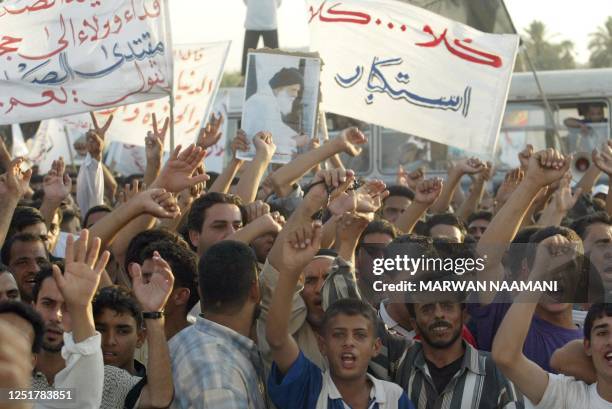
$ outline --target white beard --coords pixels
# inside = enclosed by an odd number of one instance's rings
[[[282,115],[288,115],[292,110],[295,97],[290,96],[287,92],[283,90],[278,94],[276,96],[277,102]]]

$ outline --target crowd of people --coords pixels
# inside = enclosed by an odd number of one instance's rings
[[[92,114],[92,128],[87,134],[87,160],[73,176],[59,157],[46,175],[33,175],[24,158],[12,158],[4,145],[0,145],[0,244],[0,388],[12,391],[44,391],[33,405],[48,408],[309,408],[425,409],[494,408],[612,408],[612,196],[593,198],[593,187],[602,174],[612,175],[612,142],[594,152],[592,168],[573,186],[570,170],[571,158],[553,149],[536,151],[529,145],[519,154],[520,168],[509,170],[497,185],[492,165],[470,157],[452,164],[445,179],[428,177],[425,170],[398,171],[396,184],[361,179],[343,166],[338,154],[359,155],[367,137],[352,127],[279,167],[269,166],[276,149],[271,133],[261,131],[250,141],[240,130],[231,142],[233,157],[220,174],[206,174],[205,151],[219,140],[222,118],[212,117],[194,145],[174,149],[165,163],[161,163],[168,120],[159,128],[156,118],[146,138],[146,173],[119,180],[101,163],[108,123],[99,125]],[[467,278],[443,269],[375,272],[375,260],[405,256],[452,259],[471,257],[485,260],[484,268],[472,278],[482,281],[534,281],[558,279],[560,291],[528,293],[376,291],[377,281],[388,287],[406,282],[430,283]],[[251,162],[237,159],[235,154],[253,144],[256,154]],[[32,402],[13,400],[14,407],[28,407]],[[470,189],[463,193],[462,181],[470,177]]]

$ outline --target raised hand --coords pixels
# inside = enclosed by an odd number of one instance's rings
[[[0,196],[3,198],[10,197],[17,201],[21,199],[29,190],[29,185],[32,174],[31,168],[24,172],[21,170],[21,166],[26,160],[20,156],[11,161],[9,168],[5,174],[0,175]]]
[[[463,159],[456,163],[452,166],[451,171],[456,172],[460,174],[474,174],[482,172],[485,168],[485,165],[480,159],[473,157],[469,158]]]
[[[163,149],[165,137],[169,128],[170,118],[166,118],[161,129],[159,129],[157,119],[154,112],[152,115],[152,131],[149,131],[145,139],[145,150],[147,162],[153,162],[161,163]]]
[[[272,266],[280,272],[295,273],[299,274],[303,269],[314,257],[320,248],[321,240],[321,221],[303,220],[292,217],[283,230],[283,238],[278,237],[268,255],[268,260]]]
[[[113,120],[113,115],[110,115],[107,121],[103,126],[99,126],[96,118],[92,111],[90,114],[94,128],[86,133],[86,144],[88,153],[95,159],[98,161],[101,161],[102,153],[104,149],[106,132],[107,132]]]
[[[153,255],[153,273],[149,280],[144,279],[141,266],[136,263],[129,264],[129,270],[132,281],[134,294],[142,306],[144,312],[154,312],[163,311],[173,287],[174,281],[174,276],[168,263],[155,251]]]
[[[197,146],[200,146],[203,150],[213,146],[221,139],[222,133],[220,130],[222,125],[224,121],[224,117],[221,113],[217,118],[214,113],[212,113],[209,121],[205,127],[201,128],[198,137],[197,142]]]
[[[374,213],[381,207],[384,200],[389,194],[385,184],[382,180],[375,180],[377,179],[368,181],[354,192],[356,200],[356,211],[360,213]]]
[[[435,178],[431,179],[424,180],[418,183],[415,190],[415,197],[414,201],[421,204],[425,205],[430,206],[436,201],[440,194],[443,186],[443,182],[441,178]]]
[[[173,219],[180,216],[181,212],[176,200],[171,193],[159,188],[155,188],[136,194],[132,200],[127,203],[137,206],[140,213],[145,213],[158,218],[168,218]]]
[[[154,187],[160,187],[174,193],[179,192],[184,189],[193,185],[204,182],[210,178],[205,174],[193,176],[194,172],[201,163],[205,155],[205,151],[191,143],[191,145],[181,152],[181,145],[177,146],[162,169],[159,175],[153,184]]]
[[[594,163],[600,170],[608,175],[612,175],[612,141],[607,141],[609,142],[602,144],[601,150],[594,149],[592,153],[592,158]]]
[[[317,209],[326,204],[326,200],[332,201],[343,196],[343,194],[353,182],[355,176],[353,171],[349,169],[341,169],[322,170],[318,171],[315,176],[308,192],[305,197],[306,202],[313,205],[308,209],[312,211],[315,206]],[[317,211],[315,209],[313,213]]]
[[[479,173],[476,176],[476,180],[480,182],[486,182],[490,180],[494,176],[495,172],[492,162],[488,161],[484,164],[484,169]]]
[[[497,192],[496,201],[500,206],[504,204],[522,181],[525,174],[521,168],[515,168],[507,173],[505,176],[504,182],[502,183]]]
[[[341,242],[348,242],[357,241],[356,238],[360,237],[362,232],[373,219],[373,213],[345,213],[340,218],[336,226],[336,238]]]
[[[276,212],[266,213],[249,222],[260,227],[262,232],[269,233],[279,233],[283,228],[285,224],[285,220],[283,216],[279,212],[275,211]]]
[[[234,159],[236,157],[237,151],[249,151],[249,143],[245,132],[241,129],[239,129],[236,134],[235,138],[232,140],[231,147]]]
[[[519,151],[518,157],[520,164],[520,169],[524,171],[526,171],[528,166],[530,157],[533,155],[534,148],[531,144],[527,144],[525,148],[520,152]]]
[[[269,132],[259,132],[254,136],[253,141],[256,151],[256,155],[264,155],[266,158],[271,159],[276,151],[276,146],[272,139],[272,134]]]
[[[270,213],[270,206],[266,203],[265,203],[260,200],[256,200],[255,202],[250,203],[245,206],[245,208],[247,215],[247,224],[262,216],[266,214]]]
[[[70,195],[72,187],[72,182],[70,177],[66,171],[65,173],[65,166],[62,156],[57,160],[53,161],[51,169],[43,179],[43,190],[45,195],[45,199],[55,202],[60,202]]]
[[[558,189],[554,192],[553,198],[555,205],[556,209],[560,212],[566,213],[573,208],[576,203],[582,192],[582,188],[577,188],[573,194],[572,193],[570,185],[572,178],[571,172],[567,172],[563,177],[560,182]]]
[[[99,256],[101,241],[97,236],[89,243],[89,233],[87,229],[82,229],[80,235],[79,240],[75,243],[72,235],[68,236],[65,255],[65,271],[63,275],[57,265],[53,265],[53,276],[60,291],[69,309],[76,307],[81,308],[88,308],[98,287],[101,275],[110,257],[110,253],[106,250]]]
[[[361,153],[362,149],[361,145],[367,144],[367,137],[356,127],[351,127],[342,131],[342,133],[333,141],[337,141],[336,143],[340,144],[341,150],[353,157],[358,155]]]
[[[528,166],[525,178],[535,185],[541,187],[546,186],[562,178],[569,169],[571,158],[562,154],[554,149],[549,148],[545,150],[537,152],[530,157]]]

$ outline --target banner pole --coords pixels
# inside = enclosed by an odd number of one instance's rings
[[[175,142],[174,121],[174,97],[173,92],[171,92],[170,97],[170,101],[169,105],[170,109],[169,113],[170,117],[170,152],[173,152],[175,148]]]

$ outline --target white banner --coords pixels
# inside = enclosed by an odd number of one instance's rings
[[[312,51],[319,52],[324,63],[321,77],[323,110],[351,117],[479,154],[490,155],[494,153],[519,42],[518,35],[499,35],[483,33],[420,8],[391,0],[345,0],[341,1],[307,0]]]
[[[172,87],[172,59],[166,0],[65,1],[47,0],[11,0],[0,4],[0,25],[2,32],[0,38],[0,124],[9,124],[57,117],[158,98],[169,94]]]
[[[192,45],[174,45],[174,121],[175,145],[181,144],[185,146],[195,142],[204,119],[207,119],[222,78],[223,71],[231,42],[230,41]],[[161,127],[165,118],[169,116],[170,110],[169,97],[157,100],[115,108],[98,112],[101,122],[106,121],[106,117],[113,113],[114,119],[107,133],[107,141],[114,141],[134,145],[144,146],[144,140],[148,131],[151,130],[152,114],[155,113]],[[165,146],[168,150],[170,146],[170,132],[167,133]]]

